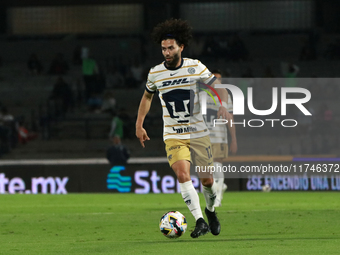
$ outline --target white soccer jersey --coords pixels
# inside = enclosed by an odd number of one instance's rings
[[[163,111],[163,117],[164,127],[163,140],[170,139],[188,139],[202,137],[210,134],[202,116],[199,98],[197,82],[202,82],[206,84],[211,85],[216,78],[200,61],[188,58],[184,58],[178,68],[173,69],[169,69],[166,67],[164,62],[150,69],[146,86],[146,90],[151,93],[158,91]]]
[[[210,137],[211,143],[228,143],[227,130],[227,125],[225,124],[219,124],[214,126],[214,119],[217,119],[217,113],[219,109],[219,105],[217,96],[213,97],[217,103],[217,106],[215,103],[213,99],[209,96],[207,96],[207,113],[204,117],[206,122],[207,127],[209,128],[210,133]],[[233,107],[232,100],[230,94],[228,94],[228,99],[227,108],[228,112],[232,113],[233,111]],[[205,92],[200,92],[203,93],[207,93]]]

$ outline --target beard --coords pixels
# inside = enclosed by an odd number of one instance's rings
[[[171,68],[175,68],[178,63],[180,58],[178,53],[173,55],[173,59],[171,60],[166,60],[165,58],[166,65]]]

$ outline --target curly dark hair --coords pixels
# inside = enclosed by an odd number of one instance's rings
[[[189,42],[192,37],[192,29],[188,22],[184,20],[178,19],[170,19],[158,24],[153,30],[152,35],[153,40],[158,44],[160,44],[163,40],[168,39],[175,39],[178,45],[184,45],[184,47],[188,46]]]
[[[210,72],[212,73],[215,74],[213,73],[217,73],[221,75],[222,75],[222,71],[219,69],[214,69]]]

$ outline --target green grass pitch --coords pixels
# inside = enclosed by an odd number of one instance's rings
[[[194,227],[194,220],[182,199],[180,194],[152,194],[146,195],[124,194],[80,194],[58,195],[0,195],[0,254],[8,255],[15,254],[39,254],[43,255],[54,254],[62,255],[71,254],[184,254],[262,254],[340,254],[340,194],[333,192],[318,193],[314,192],[273,192],[269,193],[255,192],[227,192],[224,197],[223,206],[217,209],[222,227],[220,236],[207,235],[194,240],[189,236]],[[184,236],[174,240],[168,239],[161,234],[158,227],[160,216],[170,210],[178,210],[186,216],[188,223],[188,229]],[[203,195],[200,194],[201,205],[205,205]]]

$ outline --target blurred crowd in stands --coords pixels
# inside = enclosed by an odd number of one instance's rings
[[[19,144],[26,144],[27,142],[37,138],[38,136],[36,132],[30,131],[27,129],[25,120],[24,116],[14,117],[10,112],[7,107],[0,103],[0,156],[3,154],[8,153]]]

